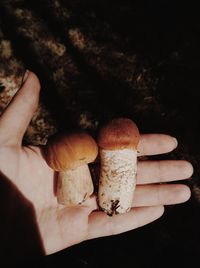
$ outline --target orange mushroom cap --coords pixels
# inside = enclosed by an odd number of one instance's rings
[[[99,146],[104,149],[111,150],[123,149],[127,148],[136,149],[139,142],[140,136],[139,131],[137,126],[131,119],[125,118],[115,118],[107,124],[101,128],[100,132],[99,133],[97,141]]]
[[[44,152],[45,159],[48,165],[53,169],[57,171],[64,171],[68,169],[72,169],[82,165],[90,163],[94,161],[97,156],[98,152],[98,147],[94,139],[88,134],[84,132],[75,132],[77,133],[60,134],[56,134],[50,137],[45,147]]]

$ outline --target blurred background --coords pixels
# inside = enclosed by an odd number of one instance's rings
[[[174,0],[133,1],[123,0],[110,1],[52,0],[33,1],[11,0],[0,0],[0,111],[1,113],[19,87],[26,69],[32,70],[39,76],[42,88],[39,108],[35,114],[24,138],[24,144],[44,145],[49,136],[58,131],[74,128],[85,129],[95,136],[100,125],[107,120],[119,116],[131,117],[137,124],[142,133],[165,133],[176,137],[180,144],[174,152],[158,158],[165,159],[184,159],[190,161],[195,169],[193,178],[186,182],[191,188],[193,197],[185,204],[166,207],[166,212],[159,220],[144,227],[120,235],[88,241],[47,257],[40,262],[57,265],[64,263],[84,267],[98,267],[105,265],[125,267],[131,264],[134,267],[167,267],[178,262],[180,266],[193,265],[200,256],[200,170],[199,166],[200,154],[199,128],[200,96],[200,26],[199,11],[195,4]]]

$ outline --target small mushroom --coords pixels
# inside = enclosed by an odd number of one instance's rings
[[[116,118],[107,124],[100,130],[98,138],[98,144],[100,148],[100,162],[101,160],[99,185],[98,196],[98,202],[101,209],[104,210],[109,215],[128,212],[132,206],[133,197],[136,184],[137,160],[137,146],[139,142],[139,131],[136,125],[132,120],[125,118]]]
[[[44,150],[44,154],[47,164],[54,170],[58,172],[57,183],[57,191],[56,191],[58,203],[69,207],[74,205],[80,204],[92,194],[94,190],[93,182],[91,176],[88,165],[88,163],[93,162],[97,156],[98,152],[98,147],[96,143],[92,137],[88,134],[84,132],[77,132],[79,133],[57,134],[50,137]]]

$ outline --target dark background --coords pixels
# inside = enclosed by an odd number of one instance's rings
[[[160,219],[144,227],[117,236],[93,240],[82,243],[45,258],[41,263],[58,267],[64,263],[67,268],[73,265],[84,267],[117,266],[148,267],[175,267],[176,262],[180,268],[186,266],[194,267],[200,256],[200,192],[199,188],[200,182],[199,166],[200,152],[199,130],[200,92],[200,27],[199,10],[193,2],[172,1],[166,0],[142,1],[88,1],[71,0],[67,1],[16,1],[0,1],[0,40],[8,40],[12,45],[12,55],[6,60],[2,57],[0,64],[0,78],[16,73],[16,79],[22,76],[23,72],[27,68],[36,72],[40,78],[42,86],[41,105],[47,114],[39,113],[32,123],[33,133],[28,131],[24,141],[34,144],[44,143],[50,132],[78,126],[88,130],[95,136],[99,125],[108,119],[118,116],[126,116],[132,118],[138,125],[141,133],[166,133],[176,137],[179,142],[178,148],[168,155],[158,157],[164,159],[184,159],[190,161],[194,166],[195,170],[193,178],[186,183],[192,188],[192,198],[184,204],[166,207],[166,212]],[[59,47],[45,47],[44,42],[50,41],[63,44],[66,52],[59,54]],[[38,125],[38,119],[45,118],[47,126]],[[1,82],[2,97],[6,90],[6,82]],[[80,118],[87,118],[84,122]]]

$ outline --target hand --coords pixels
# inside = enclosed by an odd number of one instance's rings
[[[30,232],[26,232],[29,225],[33,220],[35,224],[34,231],[37,240],[34,245],[42,248],[43,253],[48,254],[61,250],[72,245],[88,239],[116,234],[140,227],[153,221],[160,217],[164,211],[164,205],[174,204],[184,202],[190,198],[190,190],[186,185],[180,184],[159,184],[162,182],[167,182],[189,178],[193,174],[193,169],[190,163],[186,161],[140,161],[138,164],[137,186],[133,203],[133,208],[129,213],[110,217],[103,212],[97,210],[96,198],[94,196],[89,199],[82,205],[72,208],[65,208],[57,204],[56,196],[54,194],[54,172],[46,163],[41,153],[41,148],[32,146],[22,147],[22,139],[27,127],[38,104],[40,85],[38,79],[34,73],[29,72],[25,82],[17,93],[0,118],[0,196],[5,196],[4,204],[1,197],[0,203],[1,220],[7,217],[6,224],[11,226],[9,230],[12,230],[12,245],[15,240],[15,231],[16,226],[13,220],[13,215],[19,215],[20,207],[23,207],[23,212],[16,222],[20,220],[21,236],[16,239],[21,240],[25,231],[25,240],[29,240],[23,244],[27,247],[32,246],[32,238],[29,238]],[[149,134],[147,135],[142,135],[139,145],[140,155],[153,155],[166,153],[172,151],[177,145],[176,140],[170,136],[158,134]],[[29,214],[32,220],[27,222],[26,214]],[[23,243],[19,241],[18,248]],[[34,252],[30,250],[30,255]],[[22,256],[24,251],[20,252]]]

